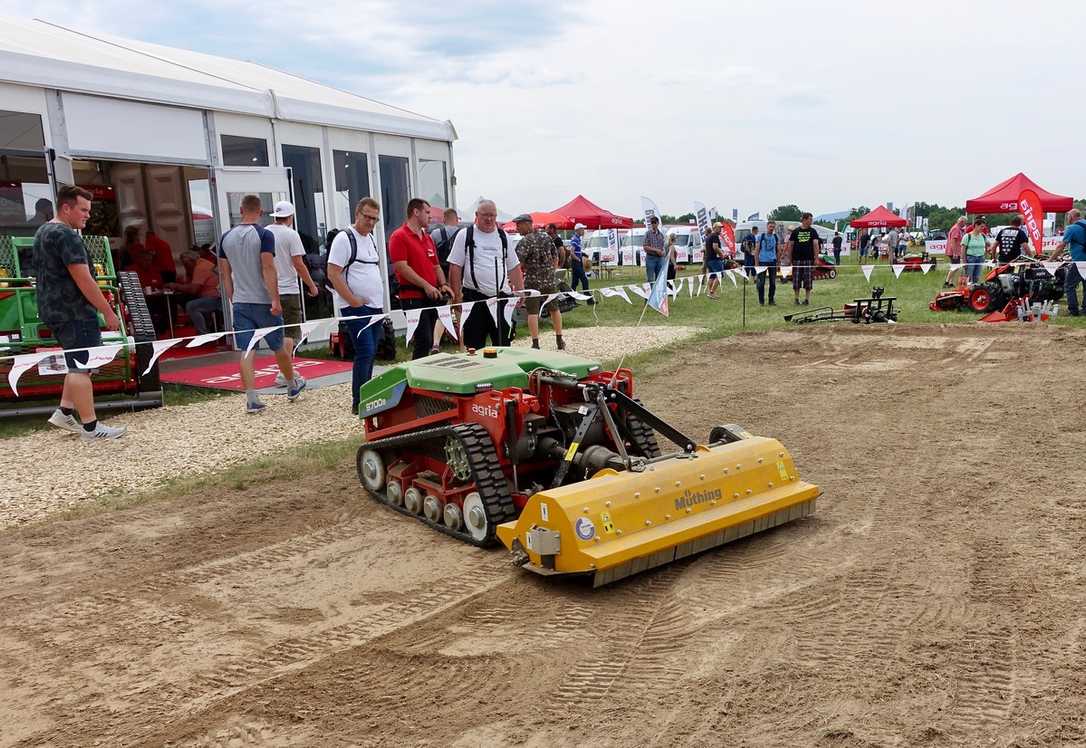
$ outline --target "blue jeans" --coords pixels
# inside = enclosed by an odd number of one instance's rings
[[[1067,268],[1064,284],[1065,293],[1067,298],[1067,306],[1069,314],[1074,315],[1078,315],[1082,308],[1080,307],[1077,292],[1078,287],[1081,283],[1084,287],[1083,294],[1083,305],[1086,305],[1086,281],[1079,272],[1078,268],[1075,264],[1071,264]]]
[[[662,272],[667,272],[667,257],[644,254],[647,281],[652,284],[656,279],[658,274]]]
[[[979,282],[984,261],[984,256],[967,256],[965,260],[965,276],[969,282],[974,284]]]
[[[185,305],[185,310],[192,322],[198,334],[206,334],[209,332],[208,315],[212,315],[217,311],[221,311],[222,307],[221,299],[217,296],[213,297],[199,297],[188,301]]]
[[[359,388],[372,378],[373,367],[378,339],[377,335],[383,331],[383,325],[379,322],[367,327],[371,319],[349,320],[345,324],[349,334],[353,336],[354,356],[352,379],[352,408],[356,410],[359,404]],[[381,314],[383,310],[365,306],[358,307],[343,307],[340,311],[342,316],[377,315]]]

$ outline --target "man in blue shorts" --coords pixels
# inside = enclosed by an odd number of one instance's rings
[[[55,218],[41,225],[35,234],[33,248],[39,316],[65,351],[74,351],[65,355],[68,372],[65,377],[59,408],[47,420],[52,425],[79,436],[86,441],[120,438],[126,431],[125,427],[109,427],[97,420],[90,371],[80,367],[88,363],[89,355],[86,349],[103,344],[98,314],[102,314],[107,330],[117,331],[121,323],[105,298],[91,272],[89,255],[80,233],[90,216],[92,193],[80,187],[63,186],[57,192],[57,210]]]
[[[278,290],[278,276],[275,264],[275,236],[260,225],[262,206],[258,195],[245,195],[240,204],[241,222],[224,233],[219,243],[220,275],[227,298],[232,304],[234,334],[238,349],[247,349],[256,329],[278,326],[263,339],[274,353],[280,370],[288,385],[288,400],[294,402],[306,386],[304,380],[296,376],[292,366],[292,353],[284,345],[282,310]],[[247,397],[246,412],[252,414],[261,413],[266,407],[255,392],[252,355],[244,355],[238,364]]]
[[[1083,218],[1082,211],[1076,208],[1068,212],[1066,227],[1062,240],[1050,257],[1055,257],[1066,249],[1070,253],[1072,262],[1066,269],[1065,290],[1067,301],[1068,313],[1072,316],[1079,316],[1083,314],[1086,306],[1086,279],[1079,269],[1079,264],[1086,261],[1086,222]],[[1084,286],[1083,299],[1083,306],[1080,307],[1077,293],[1079,284]]]

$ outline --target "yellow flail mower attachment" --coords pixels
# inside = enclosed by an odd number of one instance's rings
[[[497,526],[497,537],[513,554],[515,563],[541,575],[593,575],[594,586],[601,586],[812,514],[820,489],[799,479],[791,456],[776,439],[753,436],[737,426],[714,427],[707,446],[687,443],[682,451],[650,460],[626,470],[603,467],[585,481],[537,492],[528,501],[517,520]],[[661,430],[679,444],[686,438],[661,423]]]

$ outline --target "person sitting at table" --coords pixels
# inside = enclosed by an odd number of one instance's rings
[[[154,262],[164,282],[172,282],[177,280],[177,269],[170,244],[160,237],[152,230],[147,230],[145,238],[146,247],[154,253]]]
[[[186,273],[187,282],[179,282],[167,283],[167,287],[190,297],[185,304],[185,310],[199,335],[209,333],[208,317],[222,308],[219,286],[219,279],[216,264],[206,259],[197,252],[190,249],[181,253],[180,259]]]
[[[117,267],[124,268],[128,267],[133,263],[136,256],[147,250],[141,240],[141,227],[138,225],[130,225],[124,229],[124,243],[118,251],[115,263]]]
[[[149,250],[141,245],[133,245],[130,262],[124,267],[124,271],[136,273],[139,277],[141,287],[161,290],[163,286],[163,278],[155,262],[156,258],[154,251]]]

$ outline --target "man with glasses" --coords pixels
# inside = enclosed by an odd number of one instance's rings
[[[483,200],[477,206],[474,223],[459,232],[454,241],[449,257],[451,286],[456,301],[475,302],[462,324],[462,339],[466,347],[476,349],[485,345],[488,336],[496,346],[508,346],[510,341],[510,329],[501,301],[495,306],[493,317],[487,303],[487,299],[504,298],[524,289],[523,274],[518,256],[511,246],[505,232],[497,226],[497,207],[492,200]]]
[[[328,279],[333,286],[335,307],[343,317],[357,316],[362,318],[346,322],[348,333],[353,337],[355,354],[352,378],[352,414],[358,414],[360,386],[371,379],[379,334],[384,330],[380,324],[369,325],[371,318],[382,313],[384,305],[384,289],[380,269],[380,257],[373,233],[380,214],[380,204],[369,196],[359,202],[355,211],[355,223],[336,235],[329,250],[327,268]]]

